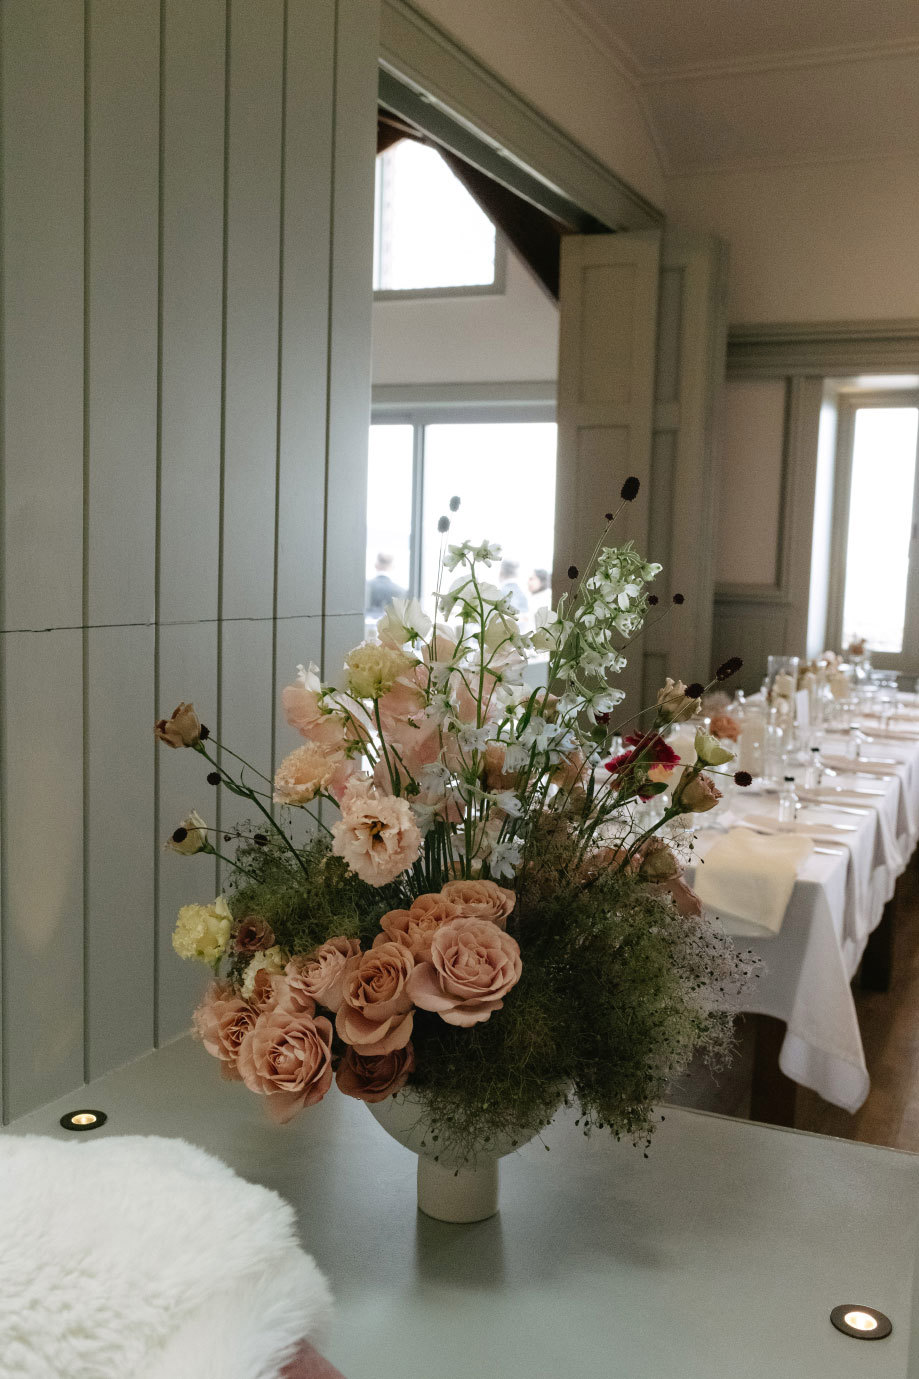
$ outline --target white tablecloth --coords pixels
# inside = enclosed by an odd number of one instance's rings
[[[864,759],[893,759],[900,763],[891,777],[857,775],[858,763],[853,761],[853,771],[826,778],[823,785],[883,794],[840,798],[838,810],[832,805],[806,806],[799,818],[817,831],[821,822],[856,826],[856,832],[818,838],[816,846],[833,852],[816,851],[804,864],[793,892],[781,931],[776,937],[737,938],[762,960],[761,973],[742,1002],[743,1010],[777,1017],[788,1026],[778,1062],[786,1075],[848,1111],[856,1111],[868,1094],[870,1083],[850,984],[868,941],[919,839],[919,734],[907,742],[877,738],[862,745]],[[746,816],[776,813],[776,796],[737,793],[700,836],[694,853],[700,866],[719,831]],[[844,752],[843,738],[828,734],[823,748],[827,755]],[[869,810],[866,814],[845,813],[843,807]],[[724,916],[725,929],[732,932],[731,917]]]

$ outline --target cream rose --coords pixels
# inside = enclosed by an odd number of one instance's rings
[[[299,1111],[321,1100],[331,1085],[333,1075],[331,1058],[332,1026],[328,1019],[290,1011],[279,1005],[262,1012],[239,1048],[237,1069],[243,1081],[250,1090],[266,1096],[267,1109],[276,1123],[285,1124]]]
[[[411,1036],[413,1020],[412,1001],[407,991],[407,983],[415,964],[410,951],[398,943],[385,943],[349,960],[343,987],[342,1001],[336,1016],[336,1029],[340,1038],[362,1055],[379,1056],[405,1047]]]
[[[225,899],[221,895],[210,905],[190,904],[180,909],[176,926],[172,936],[172,944],[175,952],[182,958],[191,958],[213,964],[222,956],[228,943],[232,918]]]
[[[339,1065],[336,1075],[336,1080],[339,1090],[346,1095],[371,1103],[377,1103],[392,1095],[404,1086],[415,1066],[413,1049],[410,1042],[405,1047],[384,1055],[368,1057],[360,1055],[351,1047],[347,1049]]]
[[[283,974],[286,960],[284,954],[279,946],[275,945],[265,950],[256,952],[250,960],[243,975],[240,989],[243,996],[247,998],[251,997],[255,990],[256,979],[262,971],[270,976]]]
[[[458,909],[464,916],[489,920],[496,924],[502,929],[506,927],[506,920],[514,908],[516,897],[514,892],[489,880],[466,880],[458,879],[445,884],[440,894]]]
[[[310,1000],[336,1012],[341,1004],[348,961],[360,954],[360,943],[357,939],[339,936],[329,939],[307,956],[294,957],[287,965],[285,971],[292,1002]]]
[[[440,927],[432,939],[431,960],[417,965],[408,980],[408,993],[418,1008],[438,1013],[445,1022],[462,1027],[489,1020],[491,1014],[503,1006],[503,999],[520,978],[521,964],[519,947],[515,940],[489,920],[460,917]]]

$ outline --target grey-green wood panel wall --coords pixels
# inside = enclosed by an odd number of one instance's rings
[[[235,815],[206,782],[197,755],[154,750],[151,721],[182,698],[195,698],[206,721],[267,771],[294,743],[276,711],[276,694],[297,665],[359,637],[362,624],[364,491],[369,400],[373,174],[377,73],[377,0],[5,0],[0,13],[3,71],[3,418],[0,826],[0,931],[3,1118],[11,1120],[185,1030],[202,976],[174,957],[169,939],[179,903],[212,898],[222,879],[211,861],[165,854],[162,841],[191,806],[226,825]]]

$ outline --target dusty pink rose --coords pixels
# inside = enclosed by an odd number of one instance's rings
[[[386,797],[364,782],[352,782],[345,791],[341,801],[342,818],[333,825],[333,853],[343,858],[351,870],[370,885],[381,886],[393,880],[416,861],[421,851],[422,838],[409,805],[402,797]]]
[[[349,1046],[339,1065],[336,1075],[336,1080],[339,1090],[345,1094],[370,1103],[380,1102],[401,1089],[414,1069],[415,1063],[412,1045],[408,1043],[405,1047],[380,1056],[362,1056]]]
[[[362,1055],[379,1056],[405,1047],[411,1036],[413,1020],[412,1000],[407,991],[407,984],[415,965],[410,951],[398,943],[384,943],[348,960],[341,1004],[336,1015],[336,1029],[340,1038]]]
[[[674,800],[679,803],[683,812],[706,812],[714,807],[722,796],[709,775],[702,773],[694,777],[690,768],[686,768],[680,779],[674,792]]]
[[[290,1003],[313,1001],[336,1012],[341,1003],[343,986],[348,960],[358,955],[361,951],[359,940],[336,935],[328,940],[310,954],[293,958],[285,968]]]
[[[271,1009],[287,1000],[287,978],[277,971],[271,971],[266,968],[260,968],[254,976],[252,994],[250,1001],[258,1013]],[[302,1002],[298,1009],[312,1015],[315,1010],[315,1005],[306,1006]]]
[[[321,1100],[329,1089],[333,1077],[331,1057],[332,1025],[328,1019],[291,1011],[279,1006],[263,1011],[240,1047],[237,1062],[238,1071],[248,1089],[266,1096],[267,1110],[278,1124],[286,1123],[299,1111]]]
[[[514,892],[489,880],[466,880],[458,879],[445,884],[440,894],[458,908],[464,916],[490,920],[503,929],[516,901]]]
[[[255,1006],[241,998],[229,984],[214,983],[208,989],[193,1016],[194,1029],[208,1053],[220,1060],[222,1074],[230,1080],[240,1080],[237,1063],[240,1046],[254,1026],[259,1014]]]
[[[192,703],[181,702],[168,720],[162,719],[157,722],[154,729],[157,739],[174,748],[194,746],[202,737],[202,726]]]
[[[440,927],[431,941],[431,960],[417,965],[408,980],[408,993],[419,1008],[438,1013],[446,1023],[462,1026],[469,1026],[486,1020],[503,1005],[503,998],[519,980],[521,969],[520,950],[515,940],[490,920],[471,918],[458,918]]]
[[[417,898],[408,909],[394,910],[383,916],[380,922],[383,933],[374,940],[374,947],[385,941],[395,942],[408,947],[416,961],[429,960],[431,940],[436,929],[443,923],[460,916],[464,911],[440,894],[427,894]]]
[[[237,954],[253,954],[260,951],[264,951],[275,945],[276,941],[273,931],[266,921],[260,916],[253,914],[243,918],[239,923],[234,940],[234,948]]]

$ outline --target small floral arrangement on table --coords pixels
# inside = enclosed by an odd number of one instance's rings
[[[269,780],[210,735],[188,703],[155,726],[161,741],[202,754],[210,783],[250,802],[258,822],[222,833],[228,895],[182,908],[172,942],[178,955],[212,964],[216,979],[194,1015],[197,1032],[228,1078],[242,1079],[280,1123],[325,1097],[334,1079],[343,1094],[373,1103],[411,1087],[441,1145],[466,1156],[500,1138],[525,1140],[565,1102],[578,1104],[581,1124],[642,1138],[653,1128],[653,1106],[696,1050],[718,1061],[730,1048],[732,997],[745,981],[748,963],[704,916],[682,873],[678,852],[658,835],[715,806],[720,794],[713,778],[733,755],[707,732],[696,733],[692,759],[683,762],[666,740],[671,727],[694,717],[706,685],[667,681],[654,704],[622,726],[621,750],[612,754],[613,716],[624,694],[610,683],[657,599],[646,586],[659,571],[628,544],[607,545],[611,513],[588,570],[569,569],[570,588],[554,611],[540,610],[533,633],[521,633],[509,600],[486,577],[501,551],[489,542],[447,544],[449,518],[441,518],[440,573],[433,620],[416,600],[394,599],[370,640],[346,655],[342,689],[322,683],[313,665],[282,693],[286,719],[303,739]],[[168,842],[182,854],[215,853],[211,829],[193,812]],[[535,651],[545,655],[545,685],[530,688],[524,674]],[[621,501],[633,501],[639,483],[628,480]],[[740,668],[735,660],[718,669],[717,682]]]

